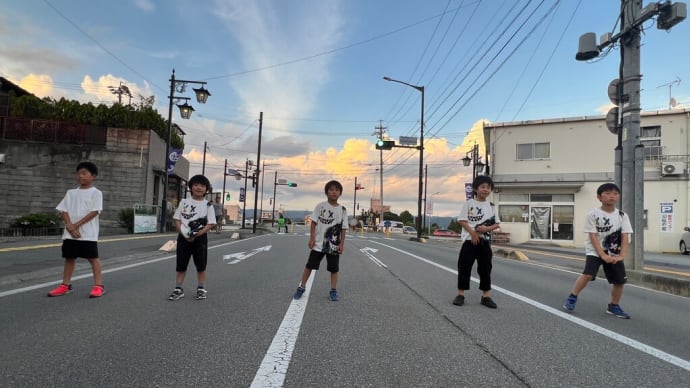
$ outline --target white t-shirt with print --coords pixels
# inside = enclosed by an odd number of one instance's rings
[[[57,206],[55,210],[68,213],[71,221],[75,223],[82,219],[90,212],[95,211],[100,215],[103,208],[103,199],[102,192],[93,186],[87,189],[76,188],[68,190],[65,196]],[[78,230],[82,237],[74,239],[70,234],[65,227],[63,232],[62,239],[71,239],[85,241],[98,241],[99,231],[99,217],[98,215],[81,226]]]
[[[338,254],[338,246],[340,243],[341,231],[347,229],[347,215],[346,208],[340,204],[333,206],[326,201],[316,205],[311,215],[311,220],[316,223],[316,243],[313,250],[330,254]]]
[[[589,233],[598,233],[598,239],[604,251],[616,255],[620,254],[622,238],[622,233],[632,234],[633,232],[631,224],[628,215],[616,209],[612,212],[606,212],[599,208],[594,208],[586,215],[584,231],[587,235],[585,239],[585,251],[586,255],[599,256],[589,237]]]
[[[469,226],[474,229],[475,229],[482,224],[488,225],[499,224],[500,220],[494,210],[494,207],[489,200],[483,201],[478,201],[475,199],[468,199],[463,206],[460,213],[459,221],[467,221]],[[464,241],[472,239],[470,233],[463,228],[461,235],[461,240]],[[491,232],[486,232],[481,237],[487,240],[491,241]]]
[[[179,220],[184,225],[183,229],[188,227],[193,231],[198,231],[208,224],[214,225],[216,222],[215,212],[211,203],[205,199],[201,200],[196,200],[192,198],[186,198],[182,199],[173,216],[173,220]]]

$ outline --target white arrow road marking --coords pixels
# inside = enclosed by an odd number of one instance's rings
[[[387,268],[387,265],[385,264],[374,256],[373,253],[377,253],[378,249],[369,247],[365,247],[359,250],[364,254],[372,261],[377,265],[380,267],[384,267]]]
[[[260,247],[248,252],[242,252],[225,255],[223,257],[223,261],[232,260],[226,264],[235,264],[239,262],[257,254],[258,253],[266,251],[270,251],[272,245],[267,245],[269,246]]]

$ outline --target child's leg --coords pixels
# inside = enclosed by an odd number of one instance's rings
[[[198,284],[198,285],[203,287],[205,285],[206,279],[206,271],[199,271],[201,272],[197,272]]]
[[[458,281],[457,286],[458,290],[457,295],[464,295],[464,291],[469,289],[471,270],[475,260],[475,253],[471,241],[465,241],[463,244],[459,253],[458,262]]]
[[[593,277],[590,275],[585,274],[581,274],[577,279],[571,291],[572,296],[573,295],[578,296],[579,294],[587,285],[592,279]]]
[[[479,289],[483,292],[482,297],[489,297],[491,290],[492,252],[489,244],[482,241],[476,246],[477,258],[477,272],[480,278]]]
[[[330,273],[331,283],[331,288],[333,289],[337,289],[338,276],[338,272],[332,272]]]
[[[101,264],[99,258],[94,258],[92,259],[88,259],[89,263],[91,264],[94,280],[94,285],[103,285],[102,280],[102,275]]]
[[[622,284],[613,284],[612,288],[611,303],[612,304],[619,304],[621,297],[622,297],[624,285]]]
[[[182,272],[178,271],[176,274],[176,286],[181,286],[184,282],[186,272]]]
[[[307,268],[305,267],[299,286],[301,287],[305,287],[306,283],[307,282],[312,271],[310,268]]]
[[[70,284],[71,280],[76,264],[76,258],[65,258],[64,268],[63,273],[63,284],[68,285]]]

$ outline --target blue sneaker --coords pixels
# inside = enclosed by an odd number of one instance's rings
[[[293,297],[295,300],[299,300],[302,296],[305,291],[305,288],[300,286],[299,285],[296,291],[293,296]]]
[[[337,301],[339,300],[339,296],[337,290],[333,289],[332,288],[329,294],[331,302],[332,301]]]
[[[563,307],[565,309],[568,311],[572,311],[575,309],[575,305],[577,301],[577,296],[571,294],[567,299]]]
[[[606,313],[613,315],[619,318],[626,319],[630,319],[630,316],[622,310],[622,308],[617,304],[608,304],[608,306],[606,310]]]

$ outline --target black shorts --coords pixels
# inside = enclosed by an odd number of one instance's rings
[[[65,239],[62,245],[62,257],[69,259],[78,258],[95,259],[99,257],[97,242],[95,241],[85,241],[81,240]]]
[[[306,267],[313,270],[318,270],[321,262],[324,256],[326,256],[327,262],[327,271],[334,273],[339,272],[339,255],[327,254],[324,252],[317,251],[315,250],[311,250]]]
[[[176,272],[186,272],[189,263],[192,256],[197,272],[202,272],[206,271],[207,261],[208,239],[206,234],[196,238],[191,242],[187,241],[181,234],[178,233],[176,255]]]
[[[623,260],[613,264],[604,262],[599,256],[587,255],[585,267],[583,274],[592,276],[592,280],[595,280],[600,266],[603,266],[603,268],[606,278],[610,284],[625,284],[627,280],[627,276]]]

